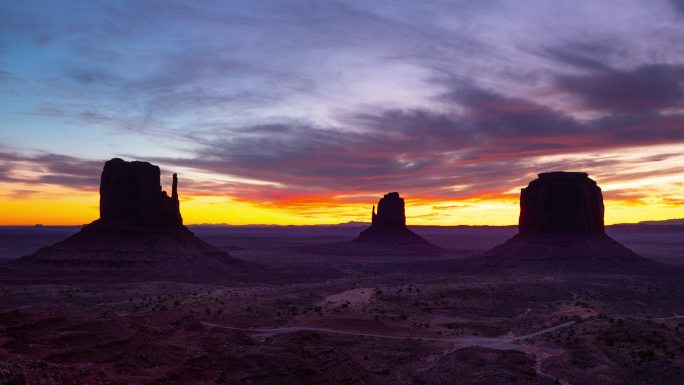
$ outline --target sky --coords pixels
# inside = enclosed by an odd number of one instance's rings
[[[519,191],[543,171],[585,171],[603,188],[608,224],[684,217],[684,43],[684,1],[656,0],[383,1],[174,1],[52,1],[0,1],[0,225],[83,224],[98,218],[98,180],[105,160],[116,157],[161,165],[164,189],[169,189],[171,173],[178,173],[184,223],[273,224],[319,224],[370,220],[371,206],[386,192],[399,191],[406,200],[409,225],[505,225],[517,223]]]

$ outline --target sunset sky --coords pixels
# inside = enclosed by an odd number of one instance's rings
[[[312,224],[370,220],[371,207],[385,192],[398,191],[407,199],[408,224],[517,224],[519,190],[543,171],[586,171],[604,190],[607,224],[684,217],[684,1],[541,0],[509,1],[169,1],[0,1],[0,225],[83,224],[98,218],[98,183],[104,161],[114,157],[152,162],[162,167],[164,189],[170,189],[171,173],[178,173],[184,223],[273,224]]]

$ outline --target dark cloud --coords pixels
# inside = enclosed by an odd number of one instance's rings
[[[463,82],[449,83],[450,91],[443,94],[440,99],[451,108],[440,111],[428,109],[366,109],[337,116],[340,127],[319,126],[307,121],[285,120],[279,123],[213,129],[196,136],[188,132],[197,146],[195,156],[180,158],[165,157],[141,158],[170,167],[187,167],[243,179],[231,182],[185,180],[184,187],[188,194],[197,195],[223,194],[245,200],[282,201],[298,196],[329,196],[343,194],[369,194],[396,189],[416,196],[451,198],[501,194],[514,186],[523,185],[537,173],[552,170],[585,170],[619,165],[619,161],[609,159],[563,160],[531,162],[536,157],[678,142],[684,142],[684,116],[639,110],[629,113],[625,111],[587,121],[580,121],[562,112],[526,99],[510,97]],[[91,189],[96,186],[102,163],[46,153],[28,157],[9,153],[0,153],[0,170],[8,170],[15,163],[28,162],[41,171],[41,175],[31,181]],[[0,174],[7,181],[9,173],[5,171]]]
[[[66,76],[84,85],[113,85],[119,82],[123,81],[123,79],[115,75],[109,73],[105,70],[88,68],[73,68],[66,71]]]
[[[611,5],[595,4],[589,16],[576,4],[554,2],[536,4],[534,20],[525,6],[496,2],[333,2],[275,1],[226,3],[209,1],[192,3],[169,0],[162,2],[71,2],[67,5],[27,2],[0,4],[0,55],[23,52],[6,72],[12,75],[12,87],[3,91],[20,109],[12,130],[32,129],[32,112],[50,140],[62,136],[48,129],[50,124],[102,133],[103,142],[117,142],[115,151],[146,159],[150,153],[175,154],[147,159],[172,168],[182,166],[238,178],[244,181],[182,180],[184,190],[194,195],[217,194],[269,202],[316,197],[397,190],[421,196],[460,197],[502,193],[547,169],[588,169],[621,165],[610,159],[537,161],[536,157],[684,142],[684,116],[662,112],[681,108],[684,71],[677,46],[682,29],[667,23],[651,28],[648,20],[636,25],[633,17],[650,17],[645,5],[627,4],[617,15]],[[48,152],[28,155],[0,154],[0,180],[56,184],[93,190],[103,162],[58,155],[60,144]],[[159,148],[133,147],[154,138]],[[579,112],[567,103],[568,96],[579,103]],[[37,172],[23,175],[17,172],[26,166]],[[577,116],[593,111],[589,120]],[[45,66],[24,64],[22,58]]]
[[[559,90],[568,93],[577,97],[584,108],[588,110],[599,111],[611,113],[628,113],[654,111],[675,107],[682,107],[684,100],[684,65],[671,65],[662,64],[642,66],[630,71],[617,71],[611,70],[589,75],[569,76],[560,76],[557,81]]]
[[[562,43],[557,43],[553,46],[547,47],[537,53],[540,57],[550,59],[557,62],[575,67],[583,70],[604,72],[614,70],[608,63],[609,59],[624,53],[619,51],[614,42],[594,40],[588,41],[577,41]]]
[[[468,87],[452,91],[445,97],[462,107],[451,112],[436,112],[424,109],[365,112],[347,116],[341,120],[356,127],[355,131],[326,128],[295,122],[230,129],[233,134],[230,138],[204,142],[194,158],[177,159],[161,158],[156,160],[166,164],[189,167],[246,178],[272,182],[285,187],[277,190],[286,194],[317,193],[336,194],[381,191],[398,189],[426,196],[473,196],[477,194],[498,194],[540,172],[551,170],[577,170],[609,166],[619,162],[599,159],[548,162],[542,165],[527,160],[544,155],[567,154],[684,141],[684,116],[658,114],[647,112],[604,117],[583,123],[560,112],[526,100],[501,96],[491,91]],[[231,188],[232,193],[243,197],[238,188]],[[256,193],[250,188],[247,196]]]
[[[684,14],[684,0],[669,0],[671,5],[673,6],[675,10]]]
[[[474,87],[455,84],[449,93],[445,94],[446,98],[466,108],[464,118],[473,126],[473,130],[488,136],[517,137],[547,136],[559,133],[581,131],[582,127],[573,119],[565,116],[562,112],[555,111],[548,107],[522,98],[514,98],[501,96],[495,92]]]
[[[33,155],[27,155],[4,152],[0,152],[0,181],[31,184],[47,184],[58,185],[80,189],[92,190],[99,186],[99,177],[102,167],[102,162],[49,153],[40,153]]]
[[[17,189],[6,195],[13,199],[25,199],[30,198],[34,195],[40,193],[40,191],[36,190]]]

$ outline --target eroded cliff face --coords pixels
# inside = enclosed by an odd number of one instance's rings
[[[539,178],[529,183],[529,186],[521,190],[520,207],[519,230],[520,234],[581,234],[604,233],[604,212],[603,199],[600,187],[586,173],[576,172],[552,172],[539,174]]]
[[[178,180],[175,173],[173,177],[172,193],[171,197],[161,188],[159,167],[146,162],[135,161],[127,162],[119,158],[115,158],[106,162],[102,172],[100,186],[100,225],[182,226],[177,187]]]

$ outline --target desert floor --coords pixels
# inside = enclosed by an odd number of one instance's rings
[[[516,228],[418,227],[413,230],[449,252],[430,256],[381,256],[312,254],[305,249],[308,245],[344,241],[355,237],[361,227],[192,227],[197,235],[239,258],[265,266],[264,275],[220,282],[157,282],[38,284],[0,282],[0,384],[36,383],[41,384],[425,384],[684,384],[684,275],[678,267],[672,267],[669,274],[565,274],[551,270],[543,273],[498,272],[494,274],[471,274],[458,268],[458,259],[487,250],[514,234]],[[616,226],[608,229],[610,235],[646,258],[676,266],[684,266],[684,226]],[[0,228],[0,256],[8,261],[68,236],[77,228]]]

